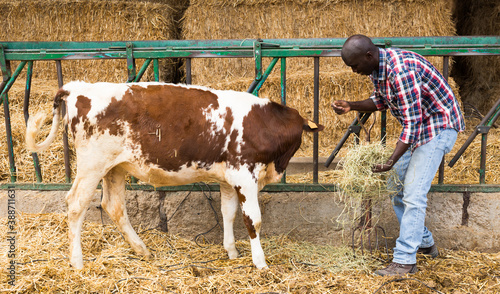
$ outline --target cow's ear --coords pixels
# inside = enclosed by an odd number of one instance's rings
[[[324,129],[324,126],[320,124],[316,124],[315,122],[305,119],[304,122],[303,126],[303,130],[307,132],[313,132],[313,133],[321,131]]]

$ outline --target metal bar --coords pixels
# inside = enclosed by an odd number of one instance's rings
[[[67,123],[64,127],[63,138],[64,153],[65,173],[65,181],[68,183],[72,182],[71,181],[71,170],[69,150],[68,134],[68,130]],[[58,84],[59,88],[63,87],[63,80],[62,65],[60,60],[56,60],[56,67],[58,79]],[[62,101],[61,105],[62,111],[62,117],[64,117],[66,112],[66,105],[65,101]]]
[[[6,95],[16,80],[22,70],[27,63],[27,61],[22,61],[18,66],[13,74],[11,75],[6,83],[0,94],[0,97],[2,97],[1,101],[0,99],[0,104],[3,102],[4,98],[8,97]]]
[[[10,61],[4,61],[2,57],[2,73],[4,76],[4,80],[8,80],[4,86],[3,90],[0,94],[0,104],[3,100],[5,126],[6,132],[7,145],[9,162],[10,178],[10,182],[16,182],[17,178],[17,170],[15,165],[15,161],[13,145],[12,132],[10,114],[9,105],[8,92],[13,84],[17,78],[19,74],[26,64],[25,60],[21,62],[13,74],[11,76],[10,69]]]
[[[258,40],[254,42],[254,49],[255,69],[255,80],[260,81],[262,77],[262,47],[261,49],[262,44]]]
[[[159,80],[159,62],[157,58],[156,57],[153,61],[154,80],[158,82]]]
[[[186,84],[192,84],[192,76],[191,69],[192,67],[191,62],[191,58],[186,58]]]
[[[150,50],[140,50],[134,49],[134,58],[142,59],[149,58],[250,58],[254,57],[253,50],[225,50],[220,48],[209,51],[203,50],[182,50],[174,51],[163,48],[154,51]],[[11,52],[6,55],[9,60],[78,60],[101,59],[126,59],[127,55],[124,51],[105,53],[98,51],[83,54],[70,51],[66,52],[45,53],[40,50],[41,52],[36,51],[32,52]],[[286,57],[340,57],[341,49],[306,49],[296,47],[292,48],[268,49],[263,49],[261,55],[263,57],[277,58]],[[457,56],[500,55],[500,48],[487,48],[475,49],[471,48],[463,49],[414,49],[406,47],[402,49],[408,49],[425,56]]]
[[[281,58],[281,103],[282,105],[286,105],[286,85],[287,87],[286,80],[286,58]]]
[[[468,147],[479,133],[479,127],[487,125],[487,123],[491,123],[491,126],[494,122],[495,121],[490,119],[493,117],[497,117],[500,112],[500,99],[498,99],[494,106],[493,106],[475,129],[474,131],[469,137],[449,163],[448,166],[451,167],[455,164]]]
[[[134,81],[134,80],[136,76],[136,66],[133,51],[133,43],[131,42],[127,42],[126,45],[126,56],[127,62],[128,80],[126,81],[130,82]]]
[[[445,161],[445,157],[443,156],[439,167],[438,178],[438,182],[439,184],[443,184],[444,182],[444,175]],[[449,75],[449,58],[448,56],[444,56],[443,59],[443,75],[446,81],[448,81]]]
[[[495,109],[493,113],[491,118],[487,120],[486,124],[484,125],[489,126],[493,126],[500,115],[500,106],[497,107],[493,109]]]
[[[281,82],[280,80],[281,88],[281,103],[282,105],[286,105],[286,58],[281,58],[281,62],[280,66],[281,72]],[[286,183],[286,169],[280,183],[284,184]]]
[[[319,57],[314,57],[314,103],[313,118],[315,123],[319,124],[319,63]],[[316,131],[313,135],[313,183],[318,183],[318,163],[319,135]]]
[[[28,64],[26,78],[25,93],[23,106],[23,110],[26,126],[29,118],[29,103],[31,88],[33,69],[33,61],[29,61]],[[36,152],[32,152],[31,155],[33,159],[33,161],[37,182],[42,182],[42,176],[41,169],[38,156]]]
[[[131,43],[136,51],[150,52],[159,51],[169,51],[173,52],[185,50],[198,51],[223,50],[227,51],[234,50],[252,50],[254,43],[258,40],[247,39],[243,40],[175,40],[141,41],[71,42],[0,42],[12,53],[15,49],[17,52],[30,53],[41,48],[47,50],[45,54],[49,55],[53,52],[97,52],[105,56],[111,52],[121,52],[123,57],[127,43]],[[459,53],[461,49],[469,50],[471,54],[476,55],[487,53],[497,54],[500,46],[500,36],[445,36],[441,37],[407,37],[371,38],[377,46],[390,46],[404,49],[417,50],[434,54],[443,54],[444,50],[455,50],[455,53]],[[332,48],[340,49],[345,41],[345,38],[312,38],[308,39],[269,39],[261,40],[263,49],[272,50],[310,48],[317,48],[321,49]],[[266,46],[271,43],[275,43],[271,46]],[[80,58],[78,55],[73,58]]]
[[[253,80],[249,87],[247,91],[249,93],[253,93],[254,90],[258,84],[259,81],[257,80]]]
[[[351,124],[348,129],[339,142],[329,157],[326,161],[324,165],[326,167],[328,167],[335,158],[338,153],[349,137],[351,133],[354,133],[354,127],[358,125],[358,118],[356,117]],[[367,120],[371,114],[371,113],[366,112],[361,114],[361,124],[364,124]]]
[[[29,116],[29,102],[31,87],[32,79],[33,61],[29,61],[28,64],[26,76],[25,94],[23,104],[23,111],[25,122],[26,123],[28,122]]]
[[[483,133],[481,137],[481,152],[480,159],[479,178],[479,183],[481,184],[485,184],[486,172],[486,164],[487,138],[488,134],[487,133]]]
[[[11,182],[16,182],[17,178],[16,174],[16,170],[14,156],[13,144],[11,126],[8,95],[7,93],[2,95],[2,97],[4,101],[4,115],[7,141],[8,155],[9,160],[10,174]]]
[[[387,110],[383,110],[382,112],[381,110],[381,141],[382,145],[386,146],[387,124]]]
[[[255,88],[252,92],[255,96],[258,96],[258,93],[265,81],[272,71],[274,67],[279,59],[280,58],[274,58],[264,73],[261,77],[261,78],[258,82]]]
[[[147,69],[150,64],[152,60],[153,59],[146,59],[141,67],[141,68],[134,79],[134,82],[136,82],[140,81],[143,75]]]

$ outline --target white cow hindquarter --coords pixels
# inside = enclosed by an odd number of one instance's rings
[[[241,208],[245,224],[249,233],[252,253],[253,262],[257,268],[263,268],[267,267],[263,250],[260,243],[261,215],[258,199],[258,195],[259,189],[256,177],[265,166],[261,164],[256,165],[252,173],[251,173],[248,165],[244,164],[237,168],[229,168],[226,172],[226,180],[236,191]]]

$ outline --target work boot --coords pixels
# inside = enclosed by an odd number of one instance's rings
[[[417,268],[416,264],[408,264],[408,265],[396,263],[397,262],[393,262],[386,267],[386,268],[375,271],[375,274],[382,276],[399,276],[407,274],[412,274],[417,272]]]
[[[419,254],[419,253],[431,258],[436,258],[439,254],[439,252],[437,247],[434,243],[431,247],[425,248],[420,248],[417,250],[417,254]]]

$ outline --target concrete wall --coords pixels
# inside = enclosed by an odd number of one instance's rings
[[[260,202],[263,219],[262,236],[286,234],[295,240],[303,240],[323,244],[350,244],[352,222],[350,214],[343,213],[346,206],[339,199],[338,193],[260,193]],[[470,201],[467,208],[468,218],[464,217],[464,196],[460,193],[430,193],[427,214],[427,226],[433,233],[438,246],[450,249],[463,249],[490,252],[500,251],[500,193],[470,193]],[[157,192],[127,191],[127,209],[134,227],[140,226],[144,229],[161,225],[168,227],[168,232],[190,239],[211,229],[217,222],[210,205],[212,204],[222,225],[220,210],[220,195],[217,191],[211,193],[212,202],[201,192],[192,192],[188,197],[188,192]],[[16,211],[26,213],[66,213],[65,191],[28,191],[16,190]],[[384,228],[389,239],[389,247],[393,246],[399,232],[398,224],[388,200],[374,208],[374,216],[380,216],[379,225]],[[96,190],[93,200],[87,212],[86,221],[101,222],[101,212],[98,208],[100,201],[100,190]],[[235,235],[237,239],[245,239],[249,237],[239,212],[235,222]],[[208,242],[222,243],[222,231],[217,228],[204,236]],[[0,190],[0,217],[7,216],[7,190]],[[111,223],[104,211],[102,215],[105,223]],[[160,198],[165,199],[162,206]],[[160,210],[165,217],[160,216]]]

